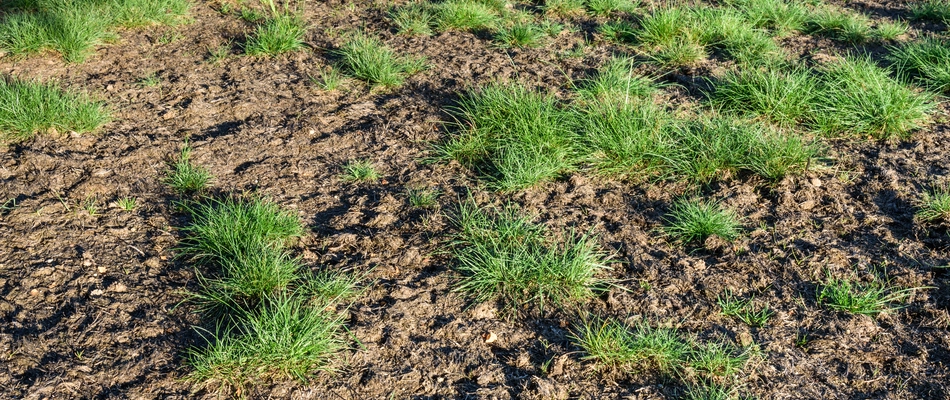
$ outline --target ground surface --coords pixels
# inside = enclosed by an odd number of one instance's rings
[[[844,399],[848,398],[933,399],[950,398],[950,274],[950,241],[946,225],[922,225],[914,220],[915,203],[934,181],[950,174],[950,123],[943,107],[937,123],[900,142],[830,141],[828,165],[771,185],[748,176],[715,183],[706,191],[745,216],[746,237],[731,245],[746,251],[697,250],[676,245],[656,233],[671,202],[687,189],[672,183],[640,184],[575,175],[509,196],[480,189],[473,174],[456,164],[424,162],[432,143],[444,137],[443,112],[465,89],[496,80],[515,80],[563,90],[569,79],[583,79],[619,48],[605,43],[588,47],[584,58],[557,57],[583,40],[584,32],[565,33],[539,49],[504,50],[471,33],[446,33],[422,38],[395,36],[382,7],[369,3],[307,3],[309,51],[271,59],[242,56],[239,44],[252,26],[202,0],[193,9],[193,24],[123,32],[121,41],[102,48],[83,65],[64,64],[54,55],[0,60],[0,74],[61,81],[67,87],[83,88],[111,104],[114,120],[95,135],[46,134],[0,151],[0,199],[17,198],[17,206],[0,215],[0,398],[187,398],[216,396],[185,382],[184,351],[201,340],[191,327],[202,323],[182,301],[182,293],[195,285],[193,268],[173,258],[181,217],[173,207],[174,194],[160,181],[186,136],[194,148],[194,162],[211,169],[215,190],[261,193],[297,213],[313,231],[296,248],[306,263],[369,273],[366,292],[352,307],[348,324],[358,342],[333,374],[320,374],[307,384],[293,382],[255,388],[254,398],[676,398],[685,388],[659,376],[597,373],[567,338],[577,317],[568,311],[511,319],[498,318],[492,304],[473,304],[453,290],[452,260],[440,252],[453,229],[444,214],[472,189],[482,203],[511,198],[551,226],[593,230],[615,254],[614,274],[629,291],[615,289],[586,306],[595,313],[677,327],[694,335],[759,343],[765,356],[750,372],[746,393],[764,399]],[[432,66],[397,89],[376,92],[355,81],[338,91],[324,92],[309,80],[333,63],[326,50],[339,45],[341,32],[360,28],[377,33],[398,52],[426,56]],[[906,308],[876,318],[832,312],[817,305],[815,291],[827,274],[884,265],[897,285],[934,287],[916,292]],[[726,288],[769,304],[776,313],[766,326],[754,329],[720,314],[715,298]],[[663,76],[663,80],[682,85],[668,90],[675,101],[699,103],[701,78],[718,72],[727,64],[714,57],[700,67]],[[795,53],[816,57],[851,48],[828,40],[797,35],[783,43]],[[384,178],[368,185],[340,180],[341,165],[353,159],[371,159]],[[418,186],[442,189],[439,209],[411,209],[405,188]],[[854,2],[848,6],[878,18],[898,18],[907,11],[900,4]],[[208,49],[232,41],[232,55],[216,63],[209,62]],[[138,198],[138,209],[128,213],[111,204],[127,195]],[[152,73],[161,80],[157,87],[137,83]],[[933,27],[915,23],[911,35]],[[490,332],[499,338],[488,345],[482,337]],[[99,210],[92,216],[84,206],[95,203]]]

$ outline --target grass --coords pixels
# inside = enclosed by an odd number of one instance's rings
[[[530,47],[536,47],[542,44],[546,34],[540,26],[530,23],[517,23],[511,26],[499,29],[495,35],[494,39],[500,47],[517,47],[521,48]]]
[[[773,314],[767,306],[761,308],[757,308],[752,299],[742,300],[734,296],[730,291],[726,291],[725,293],[717,298],[717,303],[720,307],[724,315],[733,317],[752,327],[764,327]]]
[[[584,13],[585,7],[585,0],[545,0],[542,8],[545,13],[555,15],[562,17],[567,17],[578,16]]]
[[[305,47],[304,39],[307,29],[306,24],[298,12],[292,11],[287,3],[280,7],[272,0],[260,0],[270,14],[257,27],[255,33],[248,38],[245,48],[246,53],[253,56],[274,56],[303,49]]]
[[[550,304],[561,306],[586,300],[609,288],[611,282],[597,276],[608,269],[608,254],[600,248],[595,237],[590,235],[576,235],[572,232],[549,235],[542,226],[532,223],[529,217],[521,215],[511,206],[502,209],[477,207],[472,200],[461,204],[454,220],[459,232],[451,246],[450,252],[457,261],[456,270],[461,274],[455,290],[467,293],[479,302],[494,300],[502,302],[505,309],[517,314],[529,306],[538,306],[541,312]]]
[[[120,198],[116,201],[116,205],[123,210],[129,212],[134,211],[137,207],[137,199],[134,197],[124,197]]]
[[[310,77],[310,81],[322,89],[328,91],[333,91],[339,89],[345,82],[345,77],[336,69],[331,68],[327,70],[321,71],[319,77]]]
[[[94,47],[112,41],[116,38],[115,29],[120,26],[135,27],[157,24],[173,25],[183,22],[191,4],[185,0],[124,0],[102,1],[31,0],[13,4],[0,23],[0,47],[15,55],[27,55],[49,50],[60,53],[67,62],[82,62],[90,55]]]
[[[583,81],[577,91],[581,98],[589,102],[595,102],[599,101],[614,104],[622,104],[648,98],[660,88],[651,78],[645,77],[636,72],[636,61],[631,58],[618,57],[610,60],[601,67],[593,78]]]
[[[706,58],[706,50],[693,28],[695,19],[693,13],[683,7],[667,7],[656,11],[644,17],[640,22],[640,28],[635,35],[637,40],[654,61],[661,65],[668,66],[687,66]]]
[[[909,25],[905,22],[898,20],[896,21],[883,21],[877,24],[877,25],[872,33],[872,37],[876,40],[881,41],[892,41],[907,33],[909,29]]]
[[[937,92],[946,95],[950,95],[950,40],[936,37],[927,37],[919,41],[911,42],[899,47],[893,47],[889,49],[891,53],[887,59],[893,62],[897,73],[906,76],[912,76],[916,82]]]
[[[631,42],[635,39],[636,28],[630,22],[621,20],[622,21],[607,21],[598,27],[597,32],[609,41],[621,44]]]
[[[409,188],[406,192],[409,203],[412,207],[419,208],[428,208],[438,205],[438,199],[441,193],[438,189],[430,188]]]
[[[873,32],[871,20],[865,15],[835,6],[825,5],[813,11],[806,21],[804,29],[806,33],[821,35],[837,40],[854,43],[861,43],[871,39]]]
[[[439,3],[436,9],[435,24],[438,30],[442,31],[449,30],[458,30],[477,31],[490,30],[495,28],[500,24],[502,20],[499,7],[485,1],[471,0],[448,0]]]
[[[726,0],[726,4],[735,8],[744,15],[746,20],[755,28],[766,29],[774,34],[782,36],[801,29],[804,25],[809,11],[800,1],[772,0]]]
[[[213,178],[205,168],[194,165],[191,161],[191,155],[192,149],[188,143],[185,143],[180,152],[179,156],[171,165],[171,169],[167,171],[164,181],[167,184],[180,194],[193,194],[203,192]]]
[[[950,189],[946,186],[934,188],[931,192],[925,192],[922,197],[916,216],[921,220],[928,222],[942,220],[950,222]]]
[[[107,108],[101,103],[93,100],[87,95],[77,92],[64,90],[54,83],[27,82],[14,78],[0,78],[0,140],[16,142],[28,139],[39,133],[53,129],[60,131],[90,132],[97,129],[109,121],[110,117]]]
[[[863,283],[848,279],[837,279],[829,276],[827,283],[819,287],[817,295],[818,303],[833,310],[856,314],[869,315],[873,316],[882,313],[892,312],[900,308],[891,304],[907,299],[916,290],[921,288],[907,288],[903,289],[896,287],[876,276],[869,282]]]
[[[891,77],[890,71],[880,67],[867,57],[856,57],[834,62],[825,69],[819,89],[813,125],[817,131],[830,135],[844,135],[867,136],[880,139],[906,138],[915,130],[930,122],[930,116],[935,106],[930,95],[916,92]],[[859,92],[862,96],[854,96]]]
[[[618,12],[632,12],[636,10],[639,5],[639,0],[586,0],[586,6],[591,15],[602,17],[608,17]]]
[[[600,101],[591,103],[580,112],[577,124],[581,127],[583,147],[590,150],[589,160],[601,173],[644,179],[654,178],[665,173],[668,166],[662,155],[669,153],[672,146],[668,131],[671,118],[665,110],[648,100],[617,103]]]
[[[911,4],[909,8],[912,19],[917,20],[940,22],[950,24],[950,0],[922,0]]]
[[[342,180],[349,182],[374,182],[378,180],[380,176],[374,165],[369,160],[356,160],[350,162],[343,166]]]
[[[457,121],[449,126],[456,130],[456,134],[437,148],[444,158],[456,160],[465,166],[476,170],[494,189],[504,191],[520,190],[557,177],[574,169],[578,163],[575,134],[570,127],[571,114],[562,109],[553,95],[539,93],[520,85],[504,86],[495,84],[464,96],[456,108],[449,110]]]
[[[721,49],[727,56],[742,63],[759,65],[772,63],[782,60],[784,56],[781,49],[769,35],[763,30],[754,28],[743,14],[733,9],[727,8],[697,8],[693,12],[695,20],[693,30],[697,36],[700,43]]]
[[[741,235],[742,227],[739,216],[733,211],[722,207],[718,202],[704,201],[693,199],[689,200],[680,200],[674,203],[667,217],[665,230],[668,235],[681,242],[688,243],[695,241],[702,241],[713,235],[727,241],[733,241]]]
[[[425,60],[421,58],[412,58],[399,56],[391,49],[387,47],[378,39],[358,32],[350,38],[343,46],[333,53],[340,58],[340,64],[347,73],[359,79],[365,80],[371,84],[388,87],[396,87],[401,85],[408,76],[425,68]]]
[[[737,70],[730,70],[715,82],[714,89],[710,95],[712,106],[745,116],[762,117],[769,121],[788,127],[800,124],[809,118],[816,99],[816,92],[818,84],[816,77],[805,68],[793,68],[787,71],[776,68],[744,68]]]
[[[389,18],[396,27],[399,34],[410,35],[422,35],[427,36],[433,34],[432,26],[435,22],[436,14],[431,5],[431,4],[423,2],[415,2],[401,7],[395,8],[390,11]]]

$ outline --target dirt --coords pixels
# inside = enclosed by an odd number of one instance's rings
[[[764,355],[746,377],[745,393],[764,399],[950,399],[950,275],[950,240],[947,223],[923,224],[913,218],[918,198],[950,173],[950,110],[942,104],[936,122],[904,141],[828,140],[827,161],[808,172],[773,184],[746,175],[713,184],[704,192],[745,215],[746,236],[735,243],[712,243],[714,251],[676,245],[657,232],[672,201],[690,189],[675,183],[631,183],[576,174],[509,196],[481,190],[475,175],[454,163],[428,163],[432,145],[447,135],[440,122],[463,91],[494,81],[520,81],[565,93],[571,82],[585,77],[620,47],[603,43],[587,47],[583,59],[557,56],[584,40],[585,31],[566,32],[538,49],[498,49],[482,35],[448,32],[423,38],[396,36],[381,3],[307,3],[310,50],[274,59],[241,56],[240,44],[253,25],[221,13],[219,3],[196,3],[191,25],[121,32],[121,41],[102,47],[84,65],[65,64],[53,55],[0,60],[0,74],[62,82],[64,86],[84,89],[110,104],[114,119],[97,134],[48,133],[0,151],[0,201],[16,198],[16,207],[0,212],[0,398],[214,398],[220,395],[186,382],[185,352],[202,341],[193,327],[205,324],[182,299],[195,285],[194,268],[174,257],[183,218],[174,207],[175,194],[161,182],[168,164],[187,137],[194,149],[193,161],[211,170],[216,192],[259,192],[298,214],[312,231],[294,250],[310,265],[367,273],[366,292],[351,308],[348,324],[355,339],[334,372],[318,374],[312,381],[263,385],[244,395],[254,398],[617,398],[650,399],[676,398],[686,389],[671,378],[597,370],[569,340],[579,310],[566,310],[511,319],[499,316],[496,304],[475,304],[454,290],[453,261],[441,252],[453,229],[445,214],[471,190],[479,202],[516,201],[548,226],[593,231],[615,256],[612,274],[627,290],[615,289],[584,306],[592,313],[677,328],[692,336],[758,343]],[[342,43],[341,33],[360,29],[377,34],[400,53],[426,55],[431,66],[398,89],[380,90],[352,81],[343,90],[325,92],[310,81],[335,62],[329,50]],[[862,276],[882,267],[902,287],[921,287],[901,310],[875,317],[832,312],[817,304],[816,291],[828,274]],[[776,313],[765,327],[753,329],[720,313],[716,297],[726,289],[769,305]],[[662,76],[674,100],[699,104],[703,79],[729,64],[715,56],[703,66]],[[373,161],[384,177],[377,183],[355,184],[339,178],[343,163],[361,158]],[[793,55],[831,54],[855,48],[800,35],[783,41]],[[444,192],[434,210],[409,207],[406,187],[434,187]],[[878,18],[906,18],[904,6],[868,1],[847,4]],[[230,43],[231,55],[217,63],[210,61],[209,48]],[[129,195],[138,199],[135,211],[123,211],[114,202]],[[912,23],[911,37],[940,28],[932,23]],[[138,83],[152,73],[161,80],[154,88]],[[880,55],[880,45],[862,48]]]

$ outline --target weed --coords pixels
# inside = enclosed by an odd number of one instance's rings
[[[715,83],[714,90],[710,95],[710,99],[715,106],[749,116],[761,116],[773,122],[789,127],[802,123],[808,118],[816,100],[818,81],[806,68],[795,68],[785,71],[774,68],[744,68],[737,71],[729,71]]]
[[[592,15],[603,17],[607,17],[618,12],[634,12],[639,5],[639,0],[587,0],[586,3],[588,9]]]
[[[192,147],[186,142],[182,148],[178,158],[175,162],[171,164],[171,169],[167,171],[164,181],[176,191],[180,194],[189,194],[198,193],[204,191],[212,178],[211,174],[204,168],[199,166],[194,165],[191,161]]]
[[[923,85],[943,94],[950,95],[950,40],[933,37],[927,37],[919,41],[912,42],[900,47],[893,47],[889,49],[891,53],[888,58],[894,63],[898,73],[904,76],[913,76],[915,80]]]
[[[409,188],[407,191],[407,196],[410,206],[418,208],[426,208],[436,206],[438,203],[438,197],[442,194],[438,189],[428,188]]]
[[[415,35],[423,35],[427,36],[433,34],[432,25],[434,24],[436,15],[431,5],[423,2],[411,3],[405,6],[394,9],[389,15],[390,19],[397,28],[398,34]]]
[[[545,33],[539,26],[529,23],[518,23],[509,27],[501,28],[495,35],[495,41],[502,47],[536,47],[542,44]]]
[[[54,129],[63,131],[92,132],[109,121],[109,112],[102,103],[94,101],[87,95],[76,92],[63,90],[55,83],[26,82],[13,78],[0,78],[0,140],[18,141],[28,139],[37,133]]]
[[[912,19],[917,20],[935,21],[938,22],[942,21],[946,23],[950,24],[950,0],[922,0],[911,4],[909,9]]]
[[[516,314],[526,305],[537,305],[542,313],[550,302],[557,306],[582,301],[595,296],[610,286],[610,281],[596,277],[599,272],[609,269],[607,254],[601,250],[594,236],[563,232],[559,235],[548,236],[542,226],[532,223],[529,217],[522,216],[511,206],[500,210],[480,208],[471,201],[461,203],[454,221],[460,231],[449,249],[458,262],[456,268],[462,274],[455,289],[471,294],[477,302],[501,299],[506,308]]]
[[[570,113],[560,108],[554,96],[535,92],[519,85],[509,86],[493,85],[472,93],[462,99],[458,107],[450,111],[457,120],[452,125],[458,129],[458,133],[436,149],[443,157],[457,160],[463,165],[476,170],[496,189],[506,191],[523,189],[544,181],[552,180],[563,173],[573,170],[579,161],[575,147],[575,134],[570,128]]]
[[[941,187],[936,187],[929,193],[925,192],[920,202],[919,209],[916,214],[919,219],[924,221],[931,222],[942,219],[946,221],[950,222],[950,188],[945,186]]]
[[[369,160],[356,160],[350,162],[343,166],[342,180],[349,182],[374,182],[379,179],[380,176],[374,165]]]
[[[893,311],[900,308],[891,304],[902,301],[909,297],[914,291],[921,288],[907,288],[903,289],[893,286],[877,277],[868,283],[861,283],[848,279],[837,279],[829,276],[826,284],[821,286],[817,294],[818,303],[836,311],[843,311],[854,314],[874,315]]]
[[[935,106],[930,95],[915,92],[892,78],[887,70],[878,66],[868,57],[846,59],[834,63],[827,68],[823,77],[815,112],[814,126],[819,131],[826,134],[841,134],[864,135],[882,139],[903,138],[930,121],[930,116]],[[860,92],[862,96],[853,96]]]
[[[357,78],[365,80],[372,84],[393,87],[400,86],[404,81],[406,77],[425,68],[425,59],[417,59],[398,56],[378,39],[358,32],[340,48],[334,52],[340,59],[341,64],[347,72]]]
[[[304,49],[304,37],[307,28],[302,18],[296,15],[287,12],[273,15],[258,26],[255,32],[248,40],[245,46],[246,54],[258,56],[272,56]]]
[[[715,235],[727,241],[732,241],[740,236],[742,227],[738,215],[733,211],[722,207],[718,202],[703,201],[695,200],[680,200],[674,203],[666,219],[667,225],[665,229],[668,235],[684,243],[688,243],[697,240],[702,241],[711,235]]]
[[[717,302],[721,309],[723,314],[729,316],[736,318],[748,325],[754,327],[761,327],[766,324],[773,313],[769,310],[768,306],[758,309],[753,302],[753,299],[743,300],[736,298],[731,292],[727,290],[724,295],[717,298]]]
[[[129,212],[134,211],[137,207],[137,199],[134,197],[123,197],[116,201],[117,206],[123,210]]]

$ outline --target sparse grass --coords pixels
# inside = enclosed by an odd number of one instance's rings
[[[408,76],[425,68],[425,60],[421,58],[410,58],[397,55],[393,50],[386,46],[378,39],[358,32],[350,38],[342,47],[334,52],[340,59],[340,63],[346,72],[359,79],[365,80],[371,84],[392,87],[400,86]]]
[[[249,37],[245,46],[246,53],[253,56],[274,56],[304,49],[304,38],[307,28],[302,18],[288,10],[284,10],[270,16],[261,24],[257,28],[254,34]]]
[[[766,29],[777,35],[784,35],[801,29],[805,22],[808,11],[800,1],[773,0],[727,0],[726,4],[737,8],[751,24],[755,28]]]
[[[438,189],[422,187],[424,188],[408,188],[406,192],[409,203],[412,207],[422,208],[435,207],[438,203],[438,197],[442,194]]]
[[[701,344],[694,344],[693,351],[690,352],[689,363],[691,367],[707,376],[716,377],[729,377],[734,376],[741,372],[750,360],[756,351],[755,347],[744,349],[738,347],[730,342],[722,341],[715,341]]]
[[[557,306],[584,301],[609,288],[610,281],[597,277],[601,272],[609,269],[608,255],[600,248],[595,237],[590,235],[577,235],[571,232],[549,235],[543,226],[532,223],[529,217],[523,216],[512,206],[501,209],[479,207],[471,201],[461,203],[454,221],[460,232],[452,243],[450,251],[457,261],[456,269],[461,273],[455,289],[469,294],[478,302],[497,300],[502,302],[506,310],[516,314],[527,306],[537,306],[542,313],[549,304]]]
[[[911,16],[914,20],[920,20],[942,22],[950,24],[950,0],[922,0],[911,4],[909,8]]]
[[[226,58],[231,54],[232,43],[230,41],[214,47],[208,47],[208,57],[207,61],[213,64],[217,64]]]
[[[767,305],[761,308],[756,307],[753,299],[743,300],[736,297],[729,291],[725,291],[724,294],[717,298],[717,302],[721,309],[723,314],[727,316],[733,317],[752,327],[763,327],[768,321],[773,314],[769,309]]]
[[[27,82],[14,78],[0,78],[0,141],[19,141],[28,139],[38,133],[51,130],[85,132],[93,131],[109,121],[109,113],[103,104],[93,100],[87,95],[77,92],[64,90],[54,83]]]
[[[341,87],[345,82],[346,79],[337,69],[331,68],[320,72],[320,77],[310,77],[310,81],[322,89],[328,91],[334,91]]]
[[[566,17],[577,16],[583,13],[585,8],[585,0],[545,0],[543,8],[546,13],[556,15],[562,17]]]
[[[593,16],[607,17],[618,12],[632,12],[636,10],[639,5],[639,0],[587,0],[586,3],[587,8]]]
[[[427,36],[433,33],[432,27],[435,22],[436,14],[431,4],[423,2],[415,2],[407,5],[393,9],[389,14],[389,18],[396,27],[399,34],[412,35],[423,35]]]
[[[354,160],[343,166],[343,173],[341,177],[344,181],[351,182],[374,182],[378,180],[380,176],[374,165],[368,160]]]
[[[161,78],[158,77],[156,73],[153,72],[148,75],[138,79],[137,83],[143,87],[158,87],[161,83]]]
[[[802,68],[795,68],[785,71],[775,68],[743,68],[729,71],[715,83],[714,90],[710,95],[710,100],[714,106],[746,116],[759,116],[786,127],[794,126],[802,123],[808,118],[816,100],[818,81],[809,70]]]
[[[517,23],[511,26],[499,29],[494,38],[497,43],[502,47],[536,47],[541,45],[546,34],[541,27],[532,23]]]
[[[553,95],[538,93],[519,85],[508,86],[492,85],[464,96],[457,108],[450,111],[457,120],[453,125],[457,133],[437,148],[443,158],[454,159],[463,165],[475,170],[488,181],[493,188],[504,191],[518,190],[551,180],[575,168],[579,161],[575,144],[575,134],[570,127],[571,114],[561,108]]]
[[[134,211],[137,207],[137,199],[134,197],[124,197],[120,198],[116,201],[116,205],[121,209],[128,212]]]
[[[930,122],[930,116],[935,106],[930,95],[915,92],[892,78],[887,70],[876,65],[874,61],[866,57],[857,57],[836,62],[827,67],[822,78],[813,124],[815,129],[827,135],[853,135],[868,136],[880,139],[906,138],[915,130]]]
[[[869,282],[863,283],[850,279],[837,279],[829,276],[826,284],[820,286],[817,295],[817,302],[833,310],[873,316],[882,313],[894,311],[902,307],[893,305],[893,303],[903,301],[919,288],[899,288],[876,276]]]
[[[176,24],[182,22],[191,4],[185,0],[135,0],[89,1],[40,0],[14,4],[0,22],[0,47],[16,55],[27,55],[49,50],[60,53],[68,62],[82,62],[89,56],[95,46],[101,45],[116,39],[115,28],[119,26],[134,27],[156,24]]]
[[[947,186],[937,186],[932,191],[924,193],[919,204],[919,209],[916,214],[919,219],[924,221],[931,222],[939,220],[950,222],[950,188]]]
[[[936,37],[927,37],[921,40],[909,43],[899,47],[893,47],[889,49],[891,53],[888,58],[893,62],[898,73],[904,76],[911,76],[922,85],[945,95],[950,95],[950,40]]]
[[[695,241],[702,241],[710,236],[715,235],[726,241],[733,241],[741,235],[742,227],[739,216],[733,211],[722,207],[718,202],[691,199],[675,201],[667,217],[665,230],[668,235],[683,243],[689,243]]]
[[[192,149],[187,141],[182,148],[178,158],[171,165],[171,169],[167,171],[164,182],[170,186],[177,192],[182,195],[199,193],[205,190],[213,177],[205,168],[194,165],[191,161],[191,155]]]
[[[736,400],[741,399],[736,392],[736,388],[710,380],[689,385],[687,390],[683,397],[684,400]]]
[[[476,31],[493,29],[497,27],[501,22],[500,10],[484,1],[474,0],[448,0],[438,4],[435,20],[435,25],[440,31],[449,30],[463,30]]]
[[[835,6],[824,5],[814,10],[807,19],[804,30],[808,33],[822,35],[837,40],[853,43],[861,43],[870,39],[873,33],[871,20],[865,15]]]
[[[629,22],[620,20],[622,21],[607,21],[598,27],[598,31],[606,40],[618,43],[625,43],[633,41],[635,37],[636,28]]]

